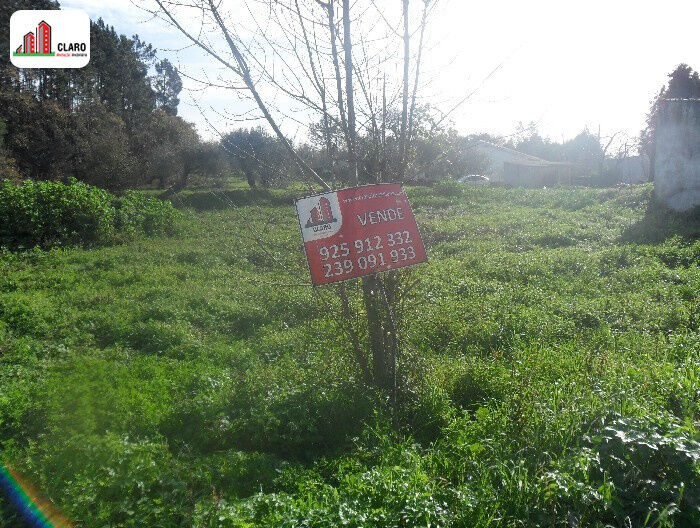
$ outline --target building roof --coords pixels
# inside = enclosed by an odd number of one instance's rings
[[[498,151],[509,155],[518,160],[506,161],[503,163],[517,164],[531,166],[537,166],[570,165],[569,163],[561,162],[554,162],[521,152],[514,149],[492,143],[482,140],[476,140],[474,144],[477,147],[484,150]]]
[[[478,146],[485,148],[494,149],[511,154],[518,157],[525,158],[529,159],[533,161],[547,161],[532,155],[530,155],[522,152],[511,148],[499,145],[480,139],[475,142]]]
[[[553,162],[541,159],[535,160],[526,160],[511,162],[505,161],[504,164],[516,165],[529,166],[574,166],[574,164],[567,162]]]
[[[479,139],[474,142],[475,146],[485,150],[496,150],[517,158],[519,163],[530,165],[549,165],[557,163],[555,162],[546,160],[530,154],[526,154],[517,150],[485,141],[483,139]]]

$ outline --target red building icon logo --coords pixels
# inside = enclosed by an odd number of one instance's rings
[[[51,26],[43,20],[37,27],[36,33],[37,47],[37,53],[45,54],[49,54],[51,51]]]
[[[36,52],[35,43],[35,37],[33,33],[28,33],[24,36],[23,43],[23,48],[25,53],[33,54]],[[20,53],[22,50],[22,46],[18,50]]]
[[[23,37],[23,43],[14,53],[15,56],[53,56],[56,54],[51,51],[52,36],[51,38],[51,27],[46,21],[41,21],[37,26],[35,34],[30,32]]]
[[[333,215],[330,202],[326,197],[321,197],[317,206],[311,209],[310,216],[305,225],[306,228],[310,228],[316,226],[333,222],[337,222],[337,219]]]

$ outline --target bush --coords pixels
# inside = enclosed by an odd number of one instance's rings
[[[114,231],[112,197],[107,191],[76,182],[67,185],[57,182],[42,181],[38,182],[28,181],[21,185],[13,185],[5,180],[0,188],[0,240],[2,244],[14,247],[45,246],[84,243],[95,243],[109,238]]]
[[[173,222],[176,211],[170,202],[147,197],[140,193],[133,191],[127,191],[123,196],[115,200],[116,214],[116,229],[124,234],[133,235],[142,232],[148,235],[163,234],[171,235],[175,231]]]
[[[700,522],[699,494],[700,488],[700,444],[676,424],[662,420],[657,423],[649,419],[633,419],[613,416],[604,421],[585,438],[585,445],[560,461],[557,468],[543,477],[546,487],[547,502],[554,504],[584,525],[595,520],[602,520],[613,526],[698,526]]]
[[[6,180],[0,183],[0,245],[12,248],[47,247],[62,245],[90,245],[114,242],[117,236],[133,236],[140,233],[151,235],[172,232],[173,222],[177,213],[171,204],[132,193],[118,199],[104,190],[73,180],[68,184],[50,181],[26,181],[18,186]]]
[[[371,528],[429,526],[450,526],[455,514],[448,507],[460,498],[459,494],[446,487],[432,477],[419,446],[407,442],[393,443],[387,434],[380,431],[375,441],[382,445],[381,454],[370,468],[351,458],[341,459],[326,465],[326,469],[335,475],[327,482],[318,470],[324,466],[305,471],[293,466],[281,469],[278,481],[286,490],[274,493],[260,493],[241,501],[213,500],[207,499],[199,501],[195,510],[195,526],[203,528],[281,527],[290,528],[304,526],[319,528],[334,528],[339,526]]]
[[[76,435],[64,441],[52,443],[50,450],[45,444],[39,443],[32,445],[30,456],[22,462],[21,469],[33,473],[44,471],[51,475],[51,479],[40,478],[42,488],[62,509],[69,517],[84,520],[84,526],[109,526],[127,528],[147,526],[184,526],[185,511],[181,507],[191,493],[187,488],[188,480],[172,457],[164,441],[145,439],[134,439],[109,433],[103,436]]]

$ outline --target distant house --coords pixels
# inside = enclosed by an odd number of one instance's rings
[[[550,186],[558,184],[570,184],[578,172],[577,168],[574,164],[553,162],[520,152],[516,150],[481,140],[477,140],[472,145],[476,153],[485,159],[487,168],[485,175],[495,182],[500,182],[515,186],[526,186],[535,187]]]
[[[536,187],[549,187],[557,185],[571,185],[575,181],[578,171],[576,166],[570,163],[552,162],[544,160],[537,161],[505,162],[503,170],[503,183],[513,186]]]

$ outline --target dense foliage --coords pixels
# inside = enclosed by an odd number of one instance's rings
[[[651,188],[530,190],[444,186],[408,189],[430,252],[430,263],[405,272],[400,334],[404,344],[398,410],[394,415],[379,396],[363,387],[330,288],[310,289],[290,191],[250,191],[243,180],[237,188],[182,193],[178,203],[194,208],[189,226],[175,238],[138,239],[118,246],[0,253],[0,443],[3,459],[32,480],[81,526],[313,527],[488,526],[695,526],[699,523],[700,461],[700,216],[676,217],[649,204]],[[0,501],[0,519],[13,526],[12,510]],[[357,285],[347,283],[352,303],[360,303]]]
[[[91,53],[89,65],[78,69],[17,69],[10,63],[8,54],[0,57],[0,170],[0,178],[20,175],[25,178],[57,180],[72,175],[82,181],[108,189],[120,189],[156,183],[161,187],[184,184],[193,173],[216,175],[218,151],[203,143],[192,125],[176,115],[182,81],[176,69],[167,59],[158,60],[155,49],[135,35],[131,38],[120,34],[103,20],[99,19],[90,25]],[[19,9],[56,9],[60,4],[47,0],[9,0],[0,4],[0,37],[8,43],[10,14]],[[166,166],[177,169],[154,173],[154,169]]]
[[[275,183],[287,183],[294,167],[294,162],[289,154],[277,137],[273,137],[262,127],[247,129],[239,129],[229,132],[221,138],[221,147],[229,159],[233,168],[239,170],[245,177],[251,189],[260,185],[267,187]]]
[[[600,142],[600,138],[585,128],[573,138],[558,143],[540,135],[535,124],[531,123],[527,128],[520,124],[516,136],[510,138],[506,145],[519,151],[551,161],[574,163],[594,169],[606,155]]]
[[[46,181],[35,182],[28,180],[19,185],[6,180],[0,183],[0,246],[12,248],[49,247],[57,245],[87,245],[102,244],[143,234],[150,235],[172,233],[177,212],[170,203],[147,197],[135,192],[129,192],[118,198],[106,191],[74,180],[68,184]]]

